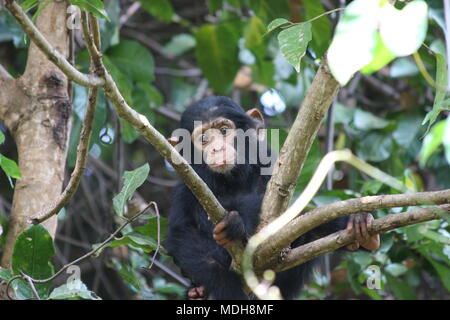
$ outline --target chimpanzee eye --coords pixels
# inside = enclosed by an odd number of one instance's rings
[[[222,135],[226,135],[228,132],[228,130],[229,128],[225,126],[224,126],[220,128],[220,131]]]
[[[208,138],[207,136],[208,135],[202,134],[199,139],[202,144],[206,144],[208,142]]]

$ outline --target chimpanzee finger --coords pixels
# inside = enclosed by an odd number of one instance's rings
[[[364,240],[362,237],[362,235],[360,225],[361,218],[359,214],[358,214],[354,216],[354,221],[353,226],[356,239],[359,243],[364,242]]]
[[[232,242],[228,239],[227,238],[220,240],[217,241],[215,242],[221,246],[226,246],[230,244]]]
[[[348,219],[347,226],[346,225],[346,230],[350,232],[353,230],[353,215],[350,215]]]
[[[369,213],[366,218],[366,224],[368,229],[372,229],[371,228],[373,224],[374,218],[372,215],[372,214]]]
[[[365,242],[366,241],[370,238],[369,232],[368,234],[367,223],[367,215],[362,215],[364,216],[361,216],[360,225],[362,240],[363,238]]]
[[[222,220],[221,222],[220,222],[214,227],[213,232],[215,234],[220,233],[226,228],[228,224],[227,221]]]
[[[216,241],[222,240],[227,238],[227,234],[226,232],[222,232],[220,233],[214,233],[213,235],[213,239]]]

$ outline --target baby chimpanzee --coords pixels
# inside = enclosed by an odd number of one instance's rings
[[[268,169],[269,164],[263,164],[260,160],[259,151],[266,142],[259,132],[264,126],[263,116],[256,108],[246,112],[237,104],[227,97],[210,96],[188,107],[181,117],[181,127],[189,133],[188,141],[183,141],[188,147],[181,151],[184,156],[192,152],[202,155],[195,161],[187,160],[212,191],[228,213],[224,219],[215,226],[209,221],[205,211],[185,184],[181,183],[174,189],[171,213],[169,217],[169,228],[165,246],[185,276],[189,277],[193,283],[187,294],[189,299],[206,299],[209,294],[214,299],[249,299],[243,290],[240,277],[230,269],[231,258],[225,248],[233,240],[244,240],[254,233],[258,223],[261,204],[270,175],[262,174],[262,170]],[[360,245],[371,251],[379,246],[379,236],[369,236],[367,230],[371,225],[373,218],[371,214],[359,214],[354,216],[340,218],[320,226],[297,239],[292,245],[292,248],[345,228],[356,233],[359,242],[347,248],[355,249]],[[279,287],[284,298],[291,299],[297,297],[313,263],[309,262],[279,273],[274,284]],[[169,139],[174,146],[180,141],[177,137]],[[241,132],[247,133],[244,140],[238,140]],[[256,148],[250,148],[252,143],[256,144]]]

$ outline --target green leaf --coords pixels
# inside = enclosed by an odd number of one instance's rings
[[[152,82],[154,79],[154,62],[151,53],[143,46],[137,42],[128,40],[119,42],[119,44],[110,48],[106,54],[110,59],[123,73],[128,75],[133,80],[137,82]]]
[[[136,272],[130,265],[126,264],[119,263],[118,268],[118,272],[121,277],[130,285],[133,287],[135,291],[140,291],[141,289],[141,285],[136,273]]]
[[[196,53],[197,61],[203,73],[208,80],[212,88],[219,93],[226,93],[230,90],[233,81],[239,68],[237,40],[233,31],[224,23],[217,26],[209,24],[203,24],[195,34],[197,40]]]
[[[368,75],[373,73],[383,68],[395,58],[395,55],[387,48],[383,42],[378,32],[376,35],[376,43],[374,51],[374,57],[372,61],[367,65],[361,69],[361,72]]]
[[[102,300],[95,293],[89,290],[86,286],[82,281],[78,279],[65,284],[64,284],[54,289],[51,293],[49,297],[50,300]]]
[[[108,244],[107,247],[112,247],[112,248],[124,245],[128,245],[134,247],[142,249],[144,252],[149,253],[157,249],[158,245],[156,240],[150,237],[137,232],[131,232],[126,234],[122,237],[115,240]]]
[[[448,81],[447,75],[448,73],[446,60],[444,55],[435,52],[436,60],[436,93],[432,111],[428,112],[422,123],[423,125],[429,122],[427,131],[429,130],[431,125],[435,122],[441,111],[449,110],[450,99],[444,100],[446,98]]]
[[[12,178],[19,179],[21,178],[21,175],[20,170],[16,162],[0,154],[0,166],[7,176]]]
[[[266,29],[262,21],[256,16],[252,16],[245,28],[244,33],[245,44],[247,48],[252,48],[260,44],[262,40],[262,38],[266,31]]]
[[[118,119],[120,120],[120,127],[123,140],[127,143],[130,144],[136,140],[140,135],[140,133],[128,122],[122,119]]]
[[[372,132],[359,142],[359,148],[357,153],[360,158],[367,161],[380,162],[389,158],[393,148],[393,142],[390,136],[383,135],[376,132]]]
[[[149,173],[150,169],[149,165],[146,162],[146,164],[132,171],[125,171],[124,176],[124,185],[120,193],[113,198],[113,205],[116,212],[119,216],[123,216],[124,212],[124,208],[127,201],[131,199],[132,196],[136,189],[144,183]]]
[[[338,82],[342,85],[346,84],[356,71],[367,65],[374,59],[377,40],[376,36],[378,23],[378,1],[370,0],[355,0],[347,6],[342,17],[337,25],[334,37],[328,51],[328,61],[331,72]]]
[[[394,295],[397,299],[404,300],[413,300],[417,299],[417,297],[412,289],[406,281],[398,278],[394,277],[387,273],[385,273],[385,275],[387,279],[387,283],[385,287],[391,289]]]
[[[281,52],[286,59],[296,70],[298,73],[300,70],[300,63],[303,56],[305,55],[308,44],[312,37],[311,30],[311,23],[305,22],[306,23],[301,23],[288,28],[282,31],[278,35],[278,39],[280,47]]]
[[[157,19],[167,22],[171,22],[173,17],[174,11],[172,6],[168,0],[140,0],[141,3],[143,8]]]
[[[25,1],[21,1],[20,6],[21,4],[22,9],[26,12],[27,12],[32,9],[38,5],[40,1],[38,0],[23,0]]]
[[[207,3],[209,10],[210,13],[214,13],[219,10],[222,9],[223,3],[224,0],[207,0]]]
[[[308,154],[306,159],[295,190],[298,192],[302,191],[306,186],[308,184],[319,164],[321,159],[323,158],[323,154],[321,150],[317,139],[315,139]]]
[[[70,3],[79,7],[83,10],[89,12],[93,14],[97,17],[99,18],[103,18],[110,22],[111,21],[106,12],[102,0],[69,0]]]
[[[425,39],[428,25],[428,7],[425,1],[417,0],[407,4],[402,10],[398,10],[392,4],[387,4],[380,9],[380,24],[379,26],[381,37],[385,45],[398,57],[409,55],[417,51]]]
[[[445,120],[442,120],[434,125],[429,133],[425,137],[423,141],[421,150],[419,156],[419,163],[423,168],[430,157],[438,148],[442,144],[444,136],[445,128]]]
[[[2,131],[0,129],[0,145],[4,143],[5,139],[5,137]]]
[[[385,268],[385,270],[391,274],[392,276],[397,277],[407,272],[409,270],[403,264],[397,263],[389,263]]]
[[[312,21],[312,34],[314,35],[311,42],[311,46],[315,53],[317,57],[321,58],[330,45],[332,33],[332,29],[330,21],[327,15],[325,15],[318,19]],[[314,18],[324,13],[325,11],[320,1],[304,1],[303,5],[305,9],[305,20],[309,20]]]
[[[158,235],[157,228],[158,230],[157,224],[157,220],[153,215],[146,225],[140,226],[135,228],[135,232],[136,231],[153,239],[157,239]],[[161,239],[159,240],[163,241],[166,233],[167,227],[167,219],[163,217],[160,217],[160,233]]]
[[[406,115],[408,116],[403,116],[399,119],[397,123],[397,127],[392,135],[395,140],[400,147],[407,149],[411,145],[418,133],[421,127],[422,118],[418,115]]]
[[[196,41],[195,37],[190,34],[178,34],[174,36],[173,36],[169,43],[165,45],[163,49],[163,53],[167,54],[171,54],[177,56],[181,55],[186,52],[195,47],[196,43]]]
[[[417,231],[425,237],[435,242],[443,243],[444,244],[450,245],[450,237],[444,235],[434,231],[430,230],[426,224],[421,224]]]
[[[356,128],[361,130],[368,131],[374,129],[380,129],[384,128],[389,125],[389,121],[383,119],[376,116],[369,112],[361,110],[362,109],[356,109],[354,116],[353,123]]]
[[[46,228],[41,225],[35,225],[29,227],[19,235],[14,246],[11,265],[14,276],[23,272],[35,279],[44,279],[53,275],[54,271],[53,265],[51,263],[51,258],[55,255],[55,251],[52,238]],[[35,284],[38,293],[41,298],[47,297],[51,284],[52,283],[45,283],[43,284]],[[24,293],[21,289],[25,296],[29,296],[29,292]]]
[[[447,117],[444,131],[443,144],[445,149],[445,153],[446,159],[448,164],[450,164],[450,117]]]
[[[390,67],[390,76],[394,78],[407,77],[414,76],[418,74],[419,72],[417,65],[408,58],[399,58],[394,61]]]
[[[269,33],[274,30],[282,26],[291,23],[286,19],[282,18],[278,18],[274,20],[270,22],[270,23],[267,27],[267,33]]]
[[[8,280],[12,278],[13,277],[11,273],[8,269],[0,267],[0,279],[4,280]]]
[[[132,105],[132,82],[130,78],[123,72],[111,61],[107,55],[103,55],[103,61],[105,66],[108,70],[119,88],[121,93],[127,102],[128,104]]]
[[[432,265],[438,274],[442,282],[448,291],[450,292],[450,268],[438,262],[434,257],[430,255],[426,248],[418,248],[418,250]]]

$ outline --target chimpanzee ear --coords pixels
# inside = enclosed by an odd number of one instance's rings
[[[171,137],[167,139],[170,144],[174,147],[179,143],[179,138],[177,137]]]
[[[253,119],[259,122],[263,125],[264,125],[264,118],[261,112],[256,108],[253,108],[249,110],[245,113]]]

